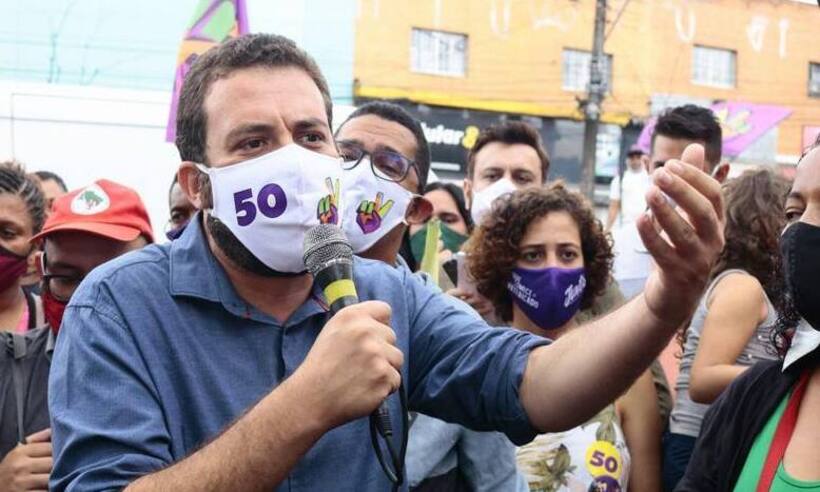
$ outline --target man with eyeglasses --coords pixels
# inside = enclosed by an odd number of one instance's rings
[[[42,231],[31,240],[43,243],[43,253],[39,253],[38,263],[42,274],[41,290],[47,325],[14,338],[14,359],[0,359],[0,374],[12,374],[12,393],[2,392],[13,396],[13,401],[0,401],[0,438],[15,436],[15,443],[0,442],[0,449],[14,448],[0,460],[0,483],[9,491],[45,489],[52,465],[51,438],[47,400],[48,378],[53,350],[65,307],[83,278],[96,267],[130,251],[138,249],[154,241],[146,208],[134,190],[110,181],[100,180],[91,185],[57,198]],[[29,435],[23,429],[38,431]]]
[[[426,184],[430,165],[430,153],[427,141],[419,122],[398,105],[380,101],[367,103],[356,110],[337,130],[335,138],[347,177],[342,188],[342,195],[348,213],[344,216],[343,226],[357,255],[401,268],[407,266],[399,253],[409,223],[422,224],[431,216],[432,205],[420,195]],[[436,490],[510,491],[527,489],[524,480],[518,480],[513,444],[499,432],[478,432],[422,414],[414,414],[410,430],[406,463],[409,490],[418,492]],[[470,307],[451,297],[447,297],[457,308],[471,312]],[[427,277],[420,275],[422,282],[436,290]],[[384,216],[377,210],[392,202]]]
[[[346,212],[341,223],[356,255],[396,265],[408,224],[423,224],[432,214],[432,205],[420,195],[426,184],[430,166],[430,152],[422,128],[415,119],[399,106],[385,102],[369,102],[355,110],[336,132],[335,138],[345,171],[342,198]]]

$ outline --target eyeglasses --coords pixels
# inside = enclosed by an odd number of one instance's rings
[[[372,170],[375,175],[382,179],[394,182],[402,182],[407,176],[411,168],[415,168],[418,175],[418,169],[415,162],[396,152],[385,150],[378,150],[369,152],[357,145],[344,142],[338,142],[337,144],[340,154],[344,161],[342,165],[343,169],[350,170],[354,168],[361,162],[364,157],[369,156]]]
[[[75,291],[85,277],[85,275],[66,275],[46,273],[46,256],[44,252],[41,256],[41,268],[43,272],[42,278],[43,286],[56,300],[63,302],[68,302]]]

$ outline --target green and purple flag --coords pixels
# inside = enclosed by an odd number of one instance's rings
[[[177,62],[177,67],[171,104],[166,131],[166,141],[171,142],[175,141],[176,127],[176,118],[179,94],[185,77],[196,58],[209,49],[227,39],[239,36],[248,32],[247,10],[244,0],[200,0],[180,46]]]

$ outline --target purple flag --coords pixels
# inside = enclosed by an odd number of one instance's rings
[[[166,141],[174,142],[176,133],[176,118],[179,96],[184,79],[197,57],[212,47],[227,39],[249,33],[245,0],[200,0],[193,16],[187,27],[185,36],[181,44],[177,60],[177,65],[173,92],[166,131]]]
[[[720,122],[723,131],[722,150],[724,156],[737,157],[757,140],[791,114],[792,110],[784,107],[740,102],[724,102],[715,104],[711,108]],[[651,153],[651,138],[657,118],[652,116],[646,123],[639,137],[637,145],[647,153]]]

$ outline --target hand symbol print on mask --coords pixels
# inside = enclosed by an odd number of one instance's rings
[[[338,178],[334,182],[329,176],[326,180],[326,185],[330,194],[326,196],[319,201],[317,212],[317,217],[321,224],[338,224],[338,205],[340,190],[340,182]]]
[[[392,199],[383,204],[384,195],[382,192],[378,192],[374,201],[365,200],[361,202],[357,211],[356,222],[365,234],[369,234],[378,230],[382,224],[382,219],[386,217],[393,207],[394,203]]]

